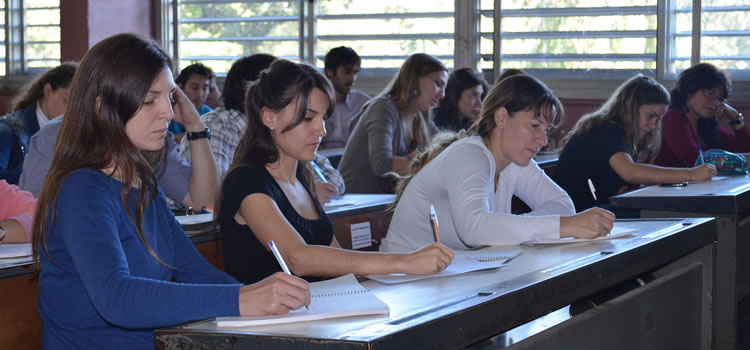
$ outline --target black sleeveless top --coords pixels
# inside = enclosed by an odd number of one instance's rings
[[[249,166],[243,166],[233,170],[225,176],[219,214],[217,222],[220,226],[223,254],[226,272],[246,284],[254,283],[274,273],[282,270],[272,253],[266,249],[268,242],[260,242],[247,225],[241,225],[234,220],[234,216],[238,211],[244,198],[255,193],[267,194],[277,205],[285,218],[294,228],[304,240],[308,244],[329,246],[333,239],[333,225],[317,200],[313,199],[319,215],[319,220],[310,220],[301,216],[292,205],[278,184],[265,167]],[[298,173],[297,178],[303,185],[312,198],[314,198],[303,177]]]

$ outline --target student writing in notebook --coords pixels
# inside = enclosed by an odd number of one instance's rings
[[[239,144],[237,153],[222,185],[216,221],[221,227],[226,271],[245,283],[250,283],[281,270],[267,243],[273,240],[293,273],[300,276],[337,276],[349,273],[360,275],[397,273],[428,274],[443,270],[452,260],[453,252],[438,243],[409,254],[388,254],[342,250],[333,235],[332,224],[312,190],[314,177],[309,165],[325,132],[325,120],[331,115],[335,103],[333,90],[328,80],[312,66],[278,59],[248,87],[245,104],[248,126]]]
[[[621,85],[598,111],[582,116],[563,141],[564,145],[553,178],[572,198],[577,210],[582,210],[597,206],[607,206],[611,196],[624,192],[631,186],[643,184],[672,183],[707,180],[716,174],[715,166],[708,164],[686,168],[668,168],[652,165],[647,162],[658,153],[661,139],[661,119],[670,100],[669,94],[665,88],[653,79],[639,74]],[[587,179],[591,180],[596,189],[597,201],[591,194]],[[638,213],[618,212],[619,216]]]
[[[170,69],[171,61],[156,43],[130,34],[119,34],[99,42],[85,55],[75,76],[49,173],[40,195],[33,226],[34,261],[39,273],[38,305],[43,327],[42,346],[46,349],[100,349],[121,346],[144,349],[153,347],[153,329],[216,316],[245,316],[283,314],[310,302],[308,286],[304,280],[280,273],[253,285],[244,286],[227,274],[214,268],[202,258],[172,215],[150,164],[161,157],[168,124],[176,113],[191,113],[197,119],[197,112],[188,99],[176,86]]]
[[[381,246],[381,251],[395,252],[412,250],[426,245],[434,240],[428,217],[430,204],[434,205],[439,221],[440,242],[451,248],[463,250],[482,245],[511,245],[534,239],[551,239],[565,237],[593,238],[608,233],[613,226],[614,214],[596,207],[576,215],[569,196],[546,175],[531,158],[547,143],[547,133],[559,120],[562,110],[561,104],[548,88],[530,75],[517,75],[506,78],[492,88],[484,101],[479,121],[466,133],[438,135],[433,141],[432,146],[416,158],[409,172],[399,183],[392,221]],[[511,215],[511,198],[515,194],[532,208],[532,212],[524,215]]]

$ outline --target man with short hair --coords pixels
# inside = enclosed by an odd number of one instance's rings
[[[352,48],[342,46],[331,49],[325,57],[325,74],[332,83],[336,97],[336,105],[332,116],[326,123],[327,135],[321,140],[320,149],[344,147],[349,137],[349,122],[352,118],[371,97],[360,91],[351,88],[360,70],[361,60],[359,56]]]
[[[184,68],[176,78],[175,82],[185,93],[193,104],[200,115],[210,112],[212,108],[205,104],[211,90],[213,80],[215,79],[215,74],[210,68],[200,63],[194,63]],[[169,126],[169,130],[175,134],[175,138],[178,144],[185,130],[183,126],[173,120]]]

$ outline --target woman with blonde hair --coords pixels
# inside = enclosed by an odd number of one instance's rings
[[[484,101],[479,120],[468,133],[460,133],[452,137],[436,137],[432,146],[418,156],[408,174],[399,183],[392,221],[381,247],[381,251],[397,252],[408,251],[425,246],[433,241],[432,230],[427,218],[430,213],[430,205],[434,206],[440,225],[440,242],[453,249],[464,250],[484,245],[512,245],[533,239],[552,239],[564,237],[592,238],[606,234],[612,229],[614,217],[610,212],[597,208],[576,215],[570,198],[536,165],[532,158],[540,148],[546,145],[548,131],[558,123],[562,113],[562,105],[546,86],[531,76],[517,75],[508,78],[493,87]],[[532,208],[532,212],[522,215],[511,215],[511,199],[515,194]]]
[[[668,91],[652,78],[638,75],[623,83],[600,109],[581,118],[563,141],[564,146],[554,173],[554,179],[572,198],[577,210],[582,210],[596,206],[607,206],[610,197],[624,191],[630,186],[642,184],[677,183],[688,181],[708,180],[717,172],[712,165],[703,165],[692,168],[665,168],[645,163],[658,153],[661,139],[661,130],[660,121],[670,100]],[[596,201],[592,195],[588,181],[589,179],[596,190]]]
[[[397,74],[382,92],[363,106],[359,114],[351,120],[350,125],[353,129],[339,165],[339,169],[345,181],[349,193],[393,193],[393,185],[385,175],[390,172],[402,174],[407,171],[410,160],[416,155],[417,151],[427,146],[433,134],[437,133],[437,127],[428,120],[428,112],[443,98],[447,79],[447,68],[435,57],[422,53],[410,55],[404,63]]]
[[[153,348],[153,329],[216,316],[255,316],[285,313],[310,302],[309,289],[306,281],[280,272],[256,284],[244,286],[225,273],[215,269],[199,254],[170,211],[165,196],[158,186],[151,164],[162,152],[169,122],[176,114],[191,114],[190,119],[198,119],[197,111],[184,93],[176,87],[170,68],[171,61],[156,43],[131,34],[119,34],[97,43],[86,53],[72,82],[70,99],[62,123],[49,173],[41,191],[33,225],[34,262],[39,272],[38,304],[43,326],[42,346],[46,349],[97,349],[125,346],[132,348]]]

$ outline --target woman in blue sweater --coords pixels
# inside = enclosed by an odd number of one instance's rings
[[[169,58],[155,43],[130,34],[120,34],[104,40],[96,45],[85,55],[75,76],[49,173],[41,192],[33,226],[34,261],[39,271],[39,309],[43,324],[43,348],[89,349],[119,347],[153,349],[153,329],[199,319],[221,316],[282,314],[310,302],[307,282],[289,275],[276,274],[253,285],[244,286],[228,275],[215,269],[200,256],[171,213],[150,165],[161,160],[167,127],[174,114],[197,114],[187,97],[175,86]],[[192,139],[199,140],[204,134],[195,132]]]

